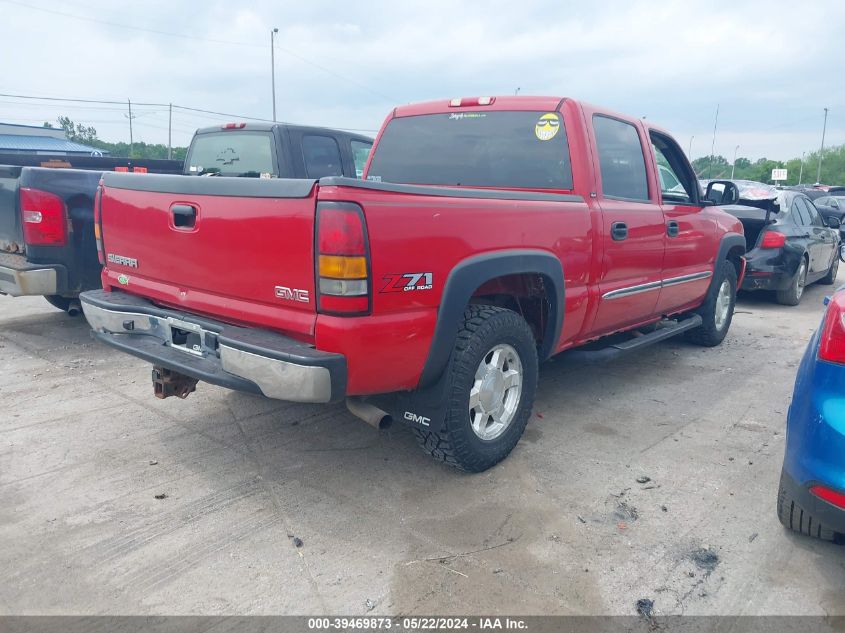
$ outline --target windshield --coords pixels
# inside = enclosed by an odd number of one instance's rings
[[[561,115],[555,112],[511,111],[491,112],[457,112],[396,118],[390,121],[375,148],[367,178],[371,180],[395,183],[534,189],[572,189],[572,177],[566,133]]]
[[[186,172],[191,175],[203,175],[218,174],[222,176],[265,177],[278,177],[278,171],[274,165],[273,135],[268,132],[235,131],[227,132],[199,134],[195,136],[186,159]]]

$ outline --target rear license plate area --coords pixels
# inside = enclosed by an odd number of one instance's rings
[[[167,321],[169,328],[169,342],[170,346],[186,353],[198,356],[203,356],[204,352],[204,332],[199,325],[183,321],[169,317]]]

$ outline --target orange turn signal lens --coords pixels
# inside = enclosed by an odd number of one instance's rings
[[[366,257],[360,256],[347,256],[319,255],[319,276],[337,279],[364,279],[368,277],[367,268],[367,262]]]

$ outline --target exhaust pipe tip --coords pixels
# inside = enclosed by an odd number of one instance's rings
[[[379,408],[357,397],[350,397],[346,399],[346,407],[351,413],[371,426],[379,430],[384,430],[390,427],[393,421],[391,416],[386,412]]]
[[[82,313],[82,309],[79,301],[74,300],[70,302],[66,311],[69,316],[74,317],[78,316]]]

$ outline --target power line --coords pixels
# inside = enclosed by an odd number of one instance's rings
[[[180,105],[172,104],[173,109],[183,111],[189,116],[211,115],[227,119],[239,119],[260,122],[275,123],[269,119],[239,114],[228,113]],[[113,104],[126,105],[127,101],[50,97],[5,93],[0,93],[0,97],[34,100],[42,100],[56,103],[63,102],[74,103]],[[346,127],[329,126],[343,131],[376,133],[377,129],[350,128]],[[133,102],[133,106],[139,105],[149,107],[167,107],[171,104],[147,102]],[[126,108],[114,108],[115,111],[122,111]],[[150,113],[158,113],[158,111],[146,110]],[[288,122],[276,122],[283,124],[293,124]],[[7,2],[12,0],[0,0],[0,2]]]
[[[65,98],[42,96],[37,96],[16,94],[0,93],[0,97],[19,98],[24,99],[35,100],[56,101],[82,103],[111,104],[125,105],[127,101],[109,100],[103,100],[72,98]],[[167,103],[142,103],[140,102],[136,105],[149,106],[168,107]],[[0,2],[8,2],[11,0],[0,0]]]
[[[194,36],[183,33],[170,32],[129,25],[96,18],[89,17],[31,5],[15,0],[0,0],[0,1],[28,9],[78,20],[96,23],[119,28],[122,28],[170,37],[215,43],[226,44],[258,48],[264,48],[264,46],[255,43],[247,42],[242,42]]]
[[[28,9],[94,23],[120,28],[138,31],[161,36],[220,44],[225,44],[255,48],[264,48],[264,45],[251,42],[243,42],[195,36],[184,33],[171,32],[130,25],[49,9],[38,7],[14,0],[0,0],[2,2]],[[276,49],[324,72],[358,87],[375,95],[390,101],[395,99],[373,89],[368,86],[310,60],[290,50],[275,44]]]
[[[276,43],[275,48],[303,62],[337,78],[341,79],[375,95],[390,101],[394,101],[392,98],[350,78],[340,74],[328,68],[307,59],[288,49],[283,48],[277,45]]]

